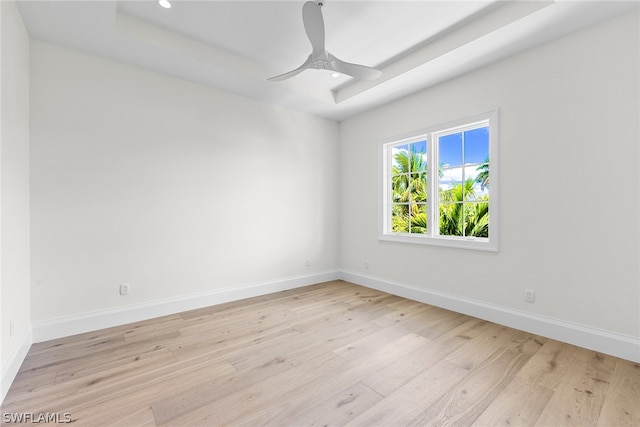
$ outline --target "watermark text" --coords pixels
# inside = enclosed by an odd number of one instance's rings
[[[70,413],[45,412],[41,413],[22,412],[20,413],[2,413],[2,419],[3,423],[10,424],[16,424],[29,423],[33,424],[42,423],[55,423],[60,424],[67,423],[71,423],[72,421]]]

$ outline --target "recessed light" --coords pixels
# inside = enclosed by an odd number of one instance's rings
[[[169,0],[158,0],[158,3],[161,7],[166,8],[171,8],[172,5],[171,4]]]
[[[337,72],[333,72],[331,75],[331,77],[336,78],[340,77],[340,73]]]

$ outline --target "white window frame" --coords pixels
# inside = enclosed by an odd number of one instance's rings
[[[498,166],[499,156],[498,146],[499,140],[498,109],[489,112],[381,140],[378,147],[379,159],[379,239],[385,241],[439,246],[497,252],[499,248],[499,170]],[[445,236],[439,234],[439,214],[438,167],[431,167],[437,163],[438,157],[436,140],[439,136],[475,128],[485,124],[489,127],[489,168],[491,177],[489,203],[490,220],[489,225],[489,237],[485,238],[465,236]],[[426,234],[397,233],[392,231],[391,224],[391,171],[393,160],[391,154],[391,146],[427,140],[428,207],[427,214],[429,227]]]

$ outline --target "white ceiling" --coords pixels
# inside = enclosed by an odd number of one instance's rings
[[[488,0],[362,1],[326,0],[322,9],[325,21],[327,50],[342,60],[380,68],[384,76],[374,81],[360,81],[344,76],[334,78],[325,70],[308,70],[291,79],[272,83],[268,78],[297,68],[308,56],[311,48],[303,27],[301,12],[304,1],[202,1],[174,0],[172,9],[163,9],[153,0],[127,1],[27,1],[18,2],[25,24],[32,38],[135,65],[281,106],[336,120],[342,120],[353,115],[509,56],[639,6],[640,0],[615,1],[569,0],[504,1]]]

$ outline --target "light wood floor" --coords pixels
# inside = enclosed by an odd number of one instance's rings
[[[357,426],[473,425],[600,426],[640,425],[640,365],[341,281],[336,281],[188,312],[33,345],[4,402],[2,423],[10,413],[57,414],[61,421],[68,414],[74,425],[117,426],[193,425],[300,426],[350,425]]]

